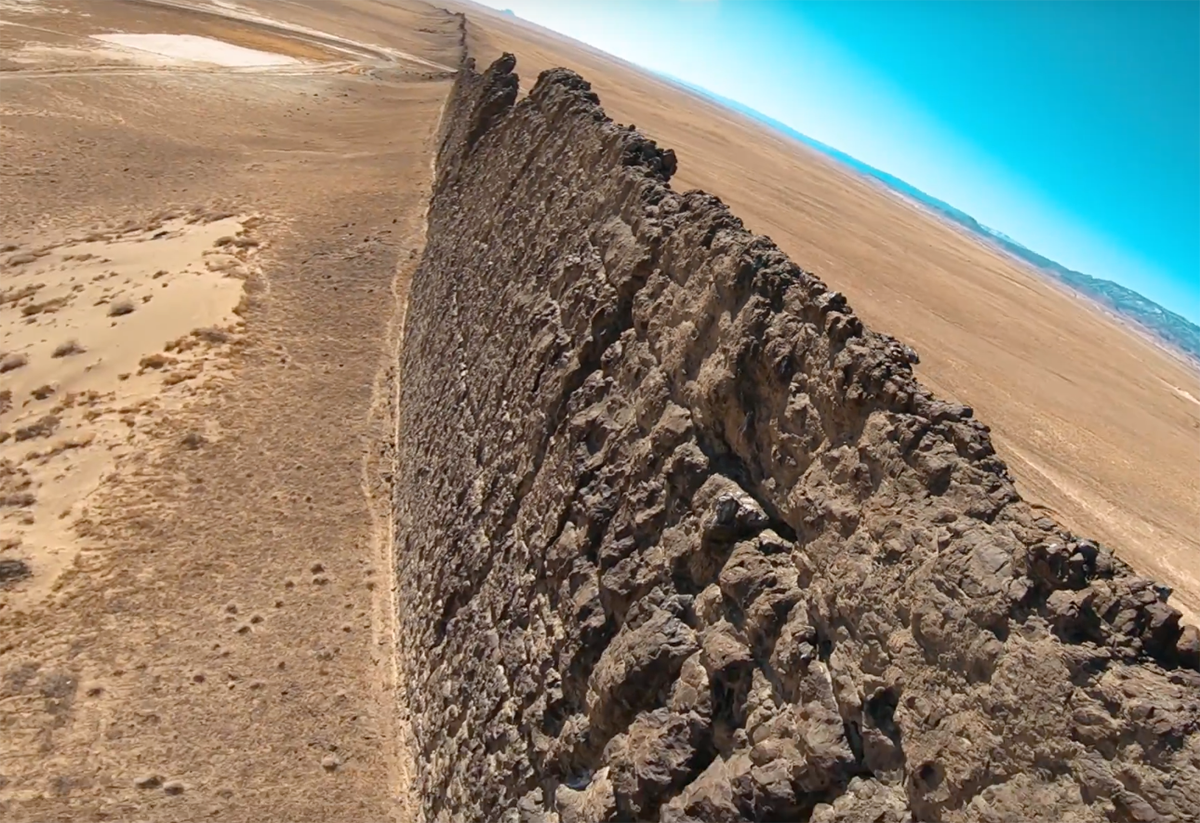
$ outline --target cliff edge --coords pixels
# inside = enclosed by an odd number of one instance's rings
[[[676,158],[634,130],[610,122],[586,80],[563,68],[545,72],[520,104],[513,57],[506,55],[481,74],[467,61],[447,105],[425,253],[412,285],[405,335],[395,507],[404,664],[421,767],[420,788],[428,820],[655,821],[1115,821],[1200,820],[1200,638],[1167,603],[1168,592],[1135,575],[1105,547],[1075,537],[1025,506],[970,408],[933,398],[912,376],[910,349],[864,327],[841,296],[789,261],[767,238],[753,235],[713,196],[669,188]]]

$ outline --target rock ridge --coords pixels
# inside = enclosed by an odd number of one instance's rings
[[[987,431],[966,406],[936,399],[913,378],[911,348],[864,327],[843,298],[742,224],[711,194],[671,190],[675,154],[607,118],[588,82],[566,68],[545,71],[520,103],[514,57],[506,54],[481,73],[465,58],[446,108],[424,255],[413,281],[405,329],[395,512],[404,659],[427,819],[581,823],[610,820],[701,821],[1117,821],[1200,820],[1200,638],[1168,603],[1168,591],[1132,573],[1108,548],[1071,534],[1022,503]]]

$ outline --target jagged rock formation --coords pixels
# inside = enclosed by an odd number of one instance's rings
[[[466,64],[448,105],[424,259],[413,283],[404,351],[396,515],[404,647],[428,818],[437,821],[855,821],[1200,820],[1200,647],[1155,584],[1135,576],[1105,548],[1072,536],[1025,506],[970,408],[934,399],[911,376],[912,353],[894,339],[865,330],[842,297],[793,264],[768,239],[752,235],[711,195],[670,190],[674,154],[606,118],[587,82],[568,70],[547,71],[519,104],[511,55],[479,75]]]

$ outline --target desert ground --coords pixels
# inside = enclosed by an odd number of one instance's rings
[[[263,821],[404,819],[406,775],[393,665],[395,606],[389,581],[390,401],[405,277],[420,251],[437,122],[460,53],[456,19],[423,4],[325,3],[196,4],[204,13],[166,2],[0,2],[0,188],[0,280],[2,569],[0,602],[0,818],[13,821],[217,819]]]
[[[403,690],[394,670],[404,639],[396,637],[389,516],[397,353],[402,341],[406,284],[420,254],[438,120],[462,47],[457,10],[468,13],[467,48],[481,63],[512,50],[527,88],[542,68],[566,64],[591,80],[609,112],[678,151],[677,189],[702,188],[723,198],[744,221],[847,296],[864,320],[920,352],[919,377],[939,394],[969,403],[990,427],[1023,495],[1071,528],[1109,544],[1135,568],[1175,588],[1174,602],[1195,623],[1200,602],[1200,376],[1116,321],[1015,263],[781,135],[567,39],[473,5],[430,6],[415,0],[179,0],[0,0],[0,476],[0,818],[16,821],[93,820],[367,821],[412,819]]]

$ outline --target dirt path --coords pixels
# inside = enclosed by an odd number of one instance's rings
[[[456,23],[435,8],[350,1],[288,5],[288,25],[422,60],[365,61],[347,72],[344,53],[300,70],[237,71],[131,65],[125,74],[94,65],[93,31],[195,33],[257,48],[277,47],[251,22],[181,13],[162,4],[50,1],[0,30],[4,74],[3,189],[15,193],[0,222],[0,239],[16,247],[7,260],[110,226],[113,232],[154,233],[155,215],[171,210],[196,217],[198,227],[225,214],[252,216],[238,240],[248,250],[236,273],[244,295],[221,355],[191,352],[209,380],[170,383],[155,372],[135,377],[153,402],[120,418],[114,391],[98,384],[99,408],[113,407],[113,421],[130,420],[84,506],[64,522],[62,548],[38,545],[29,510],[2,509],[3,558],[30,568],[30,576],[0,587],[0,819],[178,821],[412,820],[407,796],[412,767],[395,663],[397,606],[391,581],[390,477],[392,473],[397,350],[407,281],[422,245],[434,133],[449,81],[424,63],[440,64],[456,45]],[[128,343],[118,319],[88,351],[101,365]],[[129,263],[130,281],[157,288],[154,245],[146,239],[145,267]],[[33,408],[16,396],[0,417],[0,431],[20,427]],[[191,267],[172,269],[171,289],[205,261],[223,260],[223,237]],[[22,380],[49,366],[32,338]],[[47,552],[67,550],[74,559],[60,571],[43,562]],[[59,481],[52,477],[27,485],[35,499],[45,498]],[[67,316],[61,310],[41,321],[50,335]],[[188,335],[186,311],[171,321]],[[177,386],[197,385],[168,403]]]

